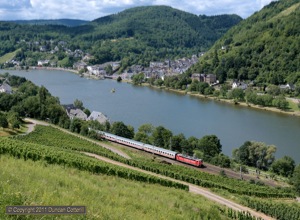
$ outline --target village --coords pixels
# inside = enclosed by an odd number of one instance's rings
[[[201,52],[193,55],[190,58],[186,57],[174,60],[166,59],[165,61],[155,62],[150,62],[148,67],[140,65],[133,65],[120,72],[119,70],[121,66],[121,61],[117,61],[107,62],[102,64],[90,65],[89,61],[94,58],[91,54],[87,53],[80,49],[73,48],[73,50],[68,46],[68,42],[62,40],[58,41],[50,40],[40,41],[28,41],[22,40],[17,43],[22,44],[27,50],[36,51],[44,55],[43,57],[53,57],[61,55],[72,58],[74,62],[70,67],[61,66],[56,59],[42,59],[36,60],[30,68],[35,69],[41,68],[52,69],[66,70],[74,72],[78,72],[81,76],[96,79],[106,79],[104,78],[115,79],[120,78],[125,81],[131,81],[133,76],[138,74],[143,73],[145,78],[152,78],[165,80],[164,77],[180,75],[184,73],[193,65],[198,62],[199,58],[205,54],[205,52]],[[210,73],[194,73],[190,76],[192,80],[196,80],[207,83],[211,86],[215,86],[219,84],[216,74]],[[238,80],[233,80],[230,84],[232,89],[239,88],[245,91],[254,82],[246,82]],[[23,68],[24,61],[18,60],[18,57],[17,57],[7,61],[5,67],[13,67],[19,69]],[[0,84],[0,92],[6,92],[11,93],[11,89],[7,83]],[[279,85],[279,88],[283,90],[295,90],[294,85],[288,83],[283,85]],[[222,46],[222,50],[227,49]]]

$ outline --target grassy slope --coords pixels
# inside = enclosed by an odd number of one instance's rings
[[[0,64],[3,64],[7,61],[9,61],[14,58],[18,50],[21,50],[19,49],[13,52],[9,53],[8,53],[0,57]]]
[[[25,131],[26,133],[27,128],[25,126],[21,126],[21,128],[19,129],[4,128],[0,128],[0,137],[5,136],[9,136],[13,135],[24,134]]]
[[[49,165],[41,162],[25,161],[1,155],[0,158],[0,219],[5,219],[9,218],[4,214],[5,205],[83,205],[87,206],[87,219],[200,219],[207,218],[209,215],[211,219],[227,219],[224,217],[218,218],[219,212],[216,205],[209,201],[201,197],[183,191],[150,184],[144,184],[119,178],[100,175],[95,175],[69,168],[65,168],[55,165]],[[56,216],[56,219],[74,219],[75,216]],[[54,216],[47,216],[42,219],[54,219]],[[26,216],[26,219],[33,219],[35,216]],[[75,218],[85,219],[82,215]],[[41,219],[42,216],[37,216],[36,219]]]

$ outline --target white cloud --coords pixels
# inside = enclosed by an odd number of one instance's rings
[[[70,0],[49,0],[45,1],[39,0],[0,0],[0,20],[32,19],[50,19],[67,18],[91,20],[107,15],[119,12],[128,8],[145,5],[166,5],[198,15],[201,14],[211,15],[224,14],[237,14],[245,18],[249,16],[256,11],[260,10],[264,6],[273,0]]]
[[[257,0],[260,6],[260,9],[264,7],[266,5],[275,0]]]

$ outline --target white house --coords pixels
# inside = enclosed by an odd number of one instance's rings
[[[295,86],[293,84],[289,84],[289,83],[285,85],[280,85],[279,87],[280,89],[293,90],[295,89]]]
[[[232,89],[239,88],[245,90],[249,87],[248,86],[247,84],[243,82],[239,82],[235,81],[234,83],[233,81],[232,88]]]
[[[87,120],[96,120],[100,123],[102,124],[109,120],[103,113],[95,111],[93,111],[89,117],[88,116]]]
[[[12,93],[12,89],[11,86],[6,83],[3,83],[0,87],[0,93],[6,93],[11,94]]]
[[[65,109],[70,119],[78,118],[82,120],[87,120],[87,115],[80,109],[76,107],[72,104],[68,104],[70,105],[63,105],[63,106]]]
[[[42,66],[48,64],[49,64],[50,61],[48,60],[39,60],[38,62],[38,66]]]

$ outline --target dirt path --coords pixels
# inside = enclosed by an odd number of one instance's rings
[[[130,169],[145,173],[151,175],[152,175],[165,179],[184,184],[189,186],[189,191],[192,193],[198,194],[218,203],[226,206],[234,210],[239,211],[243,211],[247,212],[248,211],[252,215],[258,218],[260,217],[261,218],[267,220],[272,220],[274,219],[262,213],[253,210],[247,207],[243,206],[231,201],[224,198],[213,193],[208,190],[198,186],[181,181],[177,180],[164,176],[147,171],[134,167],[103,157],[95,154],[84,152],[81,153],[85,153],[84,154],[109,163],[120,166]]]
[[[40,121],[33,119],[27,118],[24,120],[31,123],[27,125],[28,129],[26,133],[27,134],[33,131],[36,124],[47,126],[52,126],[62,131],[71,135],[75,136],[93,143],[105,148],[127,159],[131,159],[127,154],[120,150],[102,142],[100,143],[94,140],[88,139],[90,138],[84,137],[82,136],[71,132],[57,126],[51,125],[48,123],[41,121]]]
[[[45,125],[43,126],[47,126],[50,124],[45,123],[45,122],[32,119],[26,118],[25,121],[27,122],[26,127],[28,128],[25,134],[25,135],[30,133],[35,130],[34,129],[34,128],[36,124]]]

